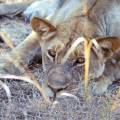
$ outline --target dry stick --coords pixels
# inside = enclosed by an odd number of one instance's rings
[[[15,56],[16,58],[11,59],[11,62],[15,63],[13,64],[17,66],[20,71],[25,71],[27,74],[26,75],[31,77],[33,81],[33,83],[40,92],[46,101],[46,102],[50,103],[50,101],[47,96],[46,96],[44,91],[40,84],[36,78],[29,70],[26,65],[23,65],[22,62],[24,58],[25,53],[28,53],[28,51],[30,48],[34,48],[36,46],[34,46],[37,42],[39,39],[39,38],[33,31],[24,41],[24,42],[19,45],[17,45],[19,46],[15,48],[13,45],[12,40],[11,42],[10,38],[8,38],[7,34],[3,32],[1,32],[1,36],[4,38],[5,44],[6,42],[11,49],[12,49],[12,53],[13,57]],[[21,55],[18,51],[21,50],[20,52],[22,53]]]
[[[9,104],[11,101],[11,93],[9,88],[5,83],[0,80],[0,86],[2,86],[5,90],[8,98]]]
[[[90,53],[92,45],[92,40],[88,39],[90,40],[85,40],[84,43],[84,48],[85,62],[85,77],[84,75],[85,84],[84,82],[85,88],[85,97],[89,96],[88,95],[88,89],[89,75],[89,69],[90,57]]]

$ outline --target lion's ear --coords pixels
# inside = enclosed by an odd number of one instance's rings
[[[120,50],[120,37],[105,37],[101,38],[98,38],[96,39],[99,44],[100,47],[102,51],[102,53],[104,57],[105,58],[109,58],[113,56],[113,54]]]
[[[33,31],[37,32],[39,34],[47,32],[52,32],[56,31],[56,27],[49,22],[48,20],[36,17],[34,17],[33,19],[32,17],[31,24]]]

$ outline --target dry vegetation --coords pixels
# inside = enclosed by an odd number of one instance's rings
[[[3,120],[116,120],[120,119],[120,111],[118,106],[120,105],[120,95],[118,94],[115,96],[111,96],[111,93],[107,93],[106,96],[92,96],[92,94],[88,91],[87,95],[89,94],[87,101],[84,97],[84,87],[83,83],[79,83],[79,87],[74,90],[73,92],[76,97],[77,95],[77,99],[75,99],[71,97],[66,97],[68,96],[58,98],[59,103],[55,102],[53,103],[55,104],[47,104],[44,100],[39,91],[36,87],[29,83],[21,81],[16,80],[21,79],[27,81],[26,78],[22,78],[23,76],[16,77],[16,76],[3,76],[4,79],[0,80],[0,119]],[[6,41],[6,43],[2,45],[2,50],[1,54],[4,52],[9,51],[11,48],[14,49],[14,46],[18,45],[29,34],[31,30],[29,24],[24,25],[26,24],[21,20],[18,19],[20,18],[14,18],[14,20],[12,20],[8,18],[3,17],[0,21],[1,23],[0,28],[0,32],[3,31],[7,32],[7,33],[11,39],[11,41]],[[85,43],[86,63],[85,70],[85,86],[89,91],[88,84],[88,77],[90,50],[92,43],[88,41],[86,42]],[[44,78],[42,68],[40,64],[39,63],[39,67],[34,67],[34,69],[27,71],[26,70],[26,74],[31,73],[30,75],[35,76],[40,83],[42,83]],[[18,2],[25,1],[27,0],[18,0]],[[8,0],[8,2],[15,2],[12,0]],[[13,44],[7,42],[11,42],[12,40]],[[14,80],[11,78],[15,77],[14,79]],[[7,46],[7,48],[5,47],[3,46]],[[19,56],[18,52],[17,55]],[[8,78],[9,77],[9,79],[5,79]],[[13,28],[15,29],[10,29]],[[7,45],[5,44],[8,43]]]

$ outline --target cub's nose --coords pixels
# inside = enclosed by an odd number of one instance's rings
[[[63,70],[63,69],[59,67],[57,68],[56,68],[52,70],[48,73],[48,86],[55,90],[58,90],[66,88],[68,85],[69,87],[70,82],[71,84],[72,79],[72,75],[68,72]]]

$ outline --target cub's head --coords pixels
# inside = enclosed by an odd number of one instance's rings
[[[82,36],[80,28],[78,29],[79,26],[77,26],[76,31],[74,31],[76,26],[70,23],[68,24],[61,24],[56,26],[56,27],[46,20],[37,18],[33,18],[31,24],[34,32],[35,31],[40,37],[40,44],[42,52],[42,59],[43,67],[45,75],[45,79],[46,87],[54,93],[54,96],[53,94],[49,94],[50,97],[55,97],[56,93],[57,93],[63,90],[68,90],[73,89],[77,86],[79,81],[84,79],[84,71],[85,59],[83,43],[78,44],[72,51],[71,48],[74,46],[72,46],[76,40],[78,38]],[[91,50],[90,59],[90,65],[89,78],[92,79],[96,78],[102,75],[103,72],[105,67],[105,63],[107,59],[112,56],[113,52],[114,52],[119,48],[120,44],[120,39],[119,39],[115,37],[108,37],[104,38],[97,38],[97,41],[99,45],[99,49],[98,49],[93,45]],[[69,56],[68,54],[70,50],[71,50]],[[115,44],[115,42],[117,43],[119,44]]]

